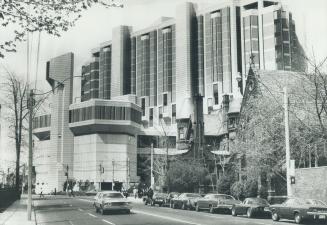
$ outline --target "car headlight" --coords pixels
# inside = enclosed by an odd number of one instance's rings
[[[108,202],[103,205],[110,206],[111,206],[111,203]]]

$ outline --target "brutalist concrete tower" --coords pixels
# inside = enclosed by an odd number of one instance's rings
[[[48,147],[49,156],[53,157],[50,164],[53,164],[53,170],[49,170],[52,178],[53,186],[57,191],[63,189],[63,184],[67,178],[67,174],[69,178],[70,171],[73,171],[73,135],[69,128],[69,105],[72,104],[73,78],[73,71],[74,57],[73,53],[68,53],[52,59],[47,63],[47,71],[46,78],[50,85],[52,86],[53,92],[51,104],[51,123],[50,144]]]

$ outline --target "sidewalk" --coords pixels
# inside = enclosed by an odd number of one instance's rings
[[[34,210],[32,207],[32,217],[31,221],[27,221],[27,197],[26,195],[22,195],[20,200],[15,201],[12,205],[7,208],[3,213],[0,213],[0,225],[34,225],[36,224]]]

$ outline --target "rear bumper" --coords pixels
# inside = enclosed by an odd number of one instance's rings
[[[307,212],[308,215],[319,216],[327,216],[327,212]]]
[[[112,210],[128,210],[132,209],[132,206],[128,205],[115,206],[111,206],[105,205],[103,206],[103,210],[109,210],[107,211]]]

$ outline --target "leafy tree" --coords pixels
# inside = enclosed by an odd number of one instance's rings
[[[63,185],[63,190],[67,190],[67,183],[68,185],[68,191],[73,190],[74,187],[76,183],[76,180],[73,178],[69,178],[68,181],[66,180]]]
[[[51,35],[60,36],[60,33],[67,30],[74,25],[77,20],[82,16],[82,12],[95,5],[101,5],[107,7],[123,7],[123,5],[118,3],[114,0],[44,0],[40,1],[36,0],[30,0],[26,1],[20,0],[2,0],[0,10],[0,20],[2,32],[9,30],[14,30],[11,39],[3,42],[5,43],[0,43],[0,57],[4,57],[4,52],[15,52],[17,42],[24,40],[28,32],[43,31]],[[9,27],[9,29],[5,28]]]
[[[205,178],[208,176],[208,170],[198,161],[194,159],[176,159],[170,163],[170,166],[167,175],[166,185],[168,186],[171,191],[188,192],[193,192],[197,190],[197,186],[199,188],[200,184],[211,182]]]

